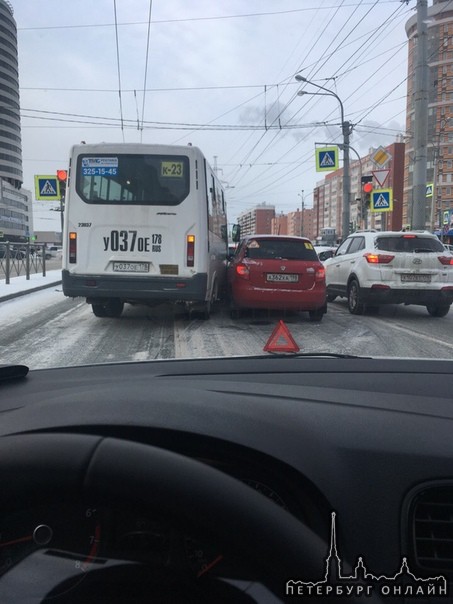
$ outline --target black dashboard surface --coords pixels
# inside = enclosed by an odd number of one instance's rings
[[[413,575],[426,578],[441,574],[451,580],[453,549],[442,551],[414,530],[424,509],[426,492],[440,505],[453,505],[453,402],[452,391],[453,363],[449,361],[379,359],[279,358],[267,357],[119,364],[31,371],[27,377],[0,382],[0,444],[22,442],[27,438],[96,438],[95,448],[112,439],[134,446],[156,447],[202,463],[242,482],[311,529],[328,546],[331,536],[333,511],[335,515],[336,541],[345,569],[354,565],[360,556],[375,575],[395,575],[406,557]],[[126,521],[116,501],[105,501],[99,513],[112,538],[119,525],[136,522],[134,515]],[[324,574],[325,556],[313,562],[312,582]],[[202,548],[202,563],[208,566],[215,557]],[[4,503],[4,519],[12,512],[8,503]],[[0,472],[8,472],[7,461],[2,460]],[[181,530],[184,544],[189,531]],[[136,561],[143,561],[143,553],[137,553]]]

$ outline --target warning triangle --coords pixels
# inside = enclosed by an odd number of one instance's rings
[[[274,329],[263,350],[267,352],[298,352],[300,349],[293,338],[288,328],[281,319]]]
[[[320,163],[320,166],[323,167],[331,167],[335,166],[335,164],[334,160],[330,154],[329,152],[325,152],[325,153]]]
[[[41,195],[57,195],[57,192],[49,180],[46,180],[40,192]]]

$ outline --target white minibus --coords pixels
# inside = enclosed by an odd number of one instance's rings
[[[226,205],[222,184],[200,150],[193,146],[118,143],[78,144],[72,148],[66,192],[63,245],[63,293],[70,297],[84,296],[97,317],[119,317],[125,303],[155,304],[161,302],[183,302],[207,318],[214,302],[225,289],[227,248],[228,243]]]

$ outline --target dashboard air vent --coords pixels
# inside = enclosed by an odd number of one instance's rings
[[[412,538],[414,561],[420,569],[440,571],[444,574],[451,575],[453,566],[453,487],[443,487],[439,486],[426,489],[416,496],[411,507],[411,514],[409,530]]]

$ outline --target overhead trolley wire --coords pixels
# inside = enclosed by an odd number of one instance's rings
[[[117,17],[116,4],[116,0],[113,0],[114,9],[115,29],[116,48],[117,60],[118,85],[119,103],[120,109],[121,129],[123,138],[123,142],[125,141],[124,134],[123,109],[122,104],[121,81],[120,58],[119,49],[118,28]]]
[[[340,6],[336,7],[336,10],[333,15],[332,15],[323,29],[316,39],[308,53],[309,54],[312,52],[316,45],[319,41],[326,30],[337,14],[339,10],[344,4],[345,0],[342,0]],[[245,158],[243,163],[246,164],[247,160],[263,139],[265,135],[262,135],[250,150],[247,154]],[[297,94],[294,94],[287,104],[280,110],[278,115],[276,119],[280,118],[283,113],[292,103],[297,98]],[[278,133],[276,133],[261,152],[255,159],[256,160],[260,158],[265,152],[274,142],[278,135]],[[248,174],[249,170],[245,170],[240,177],[239,181],[235,181],[236,185]],[[235,178],[239,171],[238,169],[232,176],[231,181]],[[340,31],[345,27],[344,23]]]
[[[326,30],[328,26],[333,20],[337,14],[339,9],[344,3],[343,1],[342,3],[331,17],[327,24],[322,31],[318,36],[317,40],[313,43],[309,53],[310,54],[313,50],[321,38],[322,35]],[[277,135],[276,134],[264,149],[255,159],[256,160],[260,158],[274,141]],[[337,34],[334,39],[335,40],[344,28],[345,29],[347,24],[355,13],[357,9],[357,7],[353,12],[353,13],[342,27]],[[352,32],[349,32],[342,42],[338,45],[336,50],[340,47],[345,40],[350,36]],[[298,97],[295,94],[287,105],[287,107]],[[303,109],[301,108],[294,114],[289,119],[291,120]],[[250,171],[249,170],[243,174],[240,180]],[[253,182],[262,175],[257,175],[252,182]],[[373,8],[377,3],[377,1],[374,1]],[[262,140],[262,136],[261,138],[257,144]],[[296,144],[299,144],[303,141],[298,141],[300,142]],[[283,155],[283,158],[289,151],[288,152]],[[330,48],[332,41],[328,48]],[[353,31],[357,27],[354,27]],[[279,116],[282,114],[280,112]],[[316,63],[312,66],[316,65]],[[256,144],[254,148],[256,148]]]
[[[236,19],[282,15],[317,10],[326,10],[337,7],[339,5],[333,5],[324,7],[307,7],[295,9],[291,9],[280,11],[274,11],[226,15],[180,18],[155,20],[151,22],[157,24],[218,20]],[[17,27],[18,31],[63,29],[109,27],[115,26],[115,23],[101,23],[99,24],[80,24],[44,26],[24,27]],[[117,24],[120,26],[129,26],[146,25],[147,21],[137,21],[135,22],[126,22]],[[388,4],[396,2],[400,0],[380,0],[380,4]],[[346,8],[357,6],[356,2],[351,2],[343,6]],[[367,2],[364,4],[369,4],[372,2]]]
[[[146,92],[147,79],[148,63],[149,55],[150,33],[151,26],[152,4],[152,0],[150,0],[149,5],[148,25],[147,36],[146,56],[145,61],[144,79],[143,92],[142,115],[142,124],[141,129],[140,142],[142,142],[143,127],[144,121],[145,106]]]
[[[373,33],[373,35],[369,36],[368,37],[364,44],[363,43],[361,47],[362,47],[372,39],[374,35],[378,34],[376,33],[383,29],[383,27],[387,24],[389,20],[393,18],[398,11],[399,10],[401,9],[401,5],[400,5],[397,10],[396,9],[389,18],[377,28],[376,29]],[[346,65],[357,52],[357,50],[344,64],[338,69],[340,69]],[[280,160],[288,154],[292,149],[286,153],[279,157],[278,161]],[[295,115],[297,115],[298,112],[290,118],[291,119],[293,119]],[[390,93],[391,94],[398,86],[394,88]],[[280,180],[285,177],[283,176],[278,180]],[[376,1],[373,6],[373,7],[376,6]],[[259,178],[260,176],[256,177]],[[334,111],[330,112],[333,113],[333,112]],[[256,180],[256,179],[257,178],[253,179]],[[387,94],[386,97],[388,96]]]

